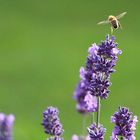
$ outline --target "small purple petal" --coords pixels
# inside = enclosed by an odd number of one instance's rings
[[[115,39],[115,36],[112,36],[111,39],[113,41],[115,41],[116,37]]]
[[[138,121],[137,116],[134,116],[133,119],[132,127],[131,128],[132,130],[136,130],[136,124]]]
[[[96,43],[92,44],[92,45],[88,50],[89,54],[93,55],[96,54],[97,54],[98,46],[97,47]]]
[[[87,110],[93,112],[97,111],[97,106],[98,108],[97,101],[97,97],[93,96],[92,95],[87,93],[87,95],[85,97],[84,101],[86,102],[86,106]]]
[[[80,70],[80,77],[81,79],[85,79],[85,71],[84,67],[81,67]]]
[[[113,48],[112,51],[113,54],[117,55],[122,54],[122,51],[118,50],[117,48]]]
[[[111,116],[111,122],[114,123],[115,123],[115,117],[113,116]]]

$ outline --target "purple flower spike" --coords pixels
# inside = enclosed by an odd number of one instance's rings
[[[104,140],[104,136],[106,131],[105,127],[104,129],[102,125],[99,125],[97,128],[97,126],[95,123],[93,124],[88,128],[88,132],[89,134],[90,140]]]
[[[97,53],[89,53],[87,60],[86,67],[87,74],[86,75],[86,80],[83,80],[87,82],[88,80],[88,90],[89,90],[91,95],[98,97],[102,98],[100,99],[105,99],[107,98],[110,91],[108,89],[111,84],[110,81],[110,74],[114,72],[115,71],[113,68],[116,64],[118,56],[121,52],[117,47],[117,43],[115,43],[115,41],[114,37],[112,38],[109,37],[109,34],[106,38],[106,40],[101,42],[102,43],[98,45],[98,49],[96,49]],[[94,77],[92,76],[93,74],[94,76]]]
[[[0,114],[0,140],[12,140],[13,138],[12,139],[12,134],[13,124],[15,119],[14,115],[11,114],[6,116],[5,114],[1,113]]]
[[[88,50],[88,54],[85,68],[83,67],[81,67],[80,72],[80,81],[74,93],[74,97],[77,102],[77,110],[83,113],[91,112],[95,112],[97,107],[95,108],[94,108],[95,102],[92,103],[94,109],[88,109],[91,108],[91,101],[89,107],[85,107],[85,98],[87,94],[90,94],[94,97],[92,98],[99,97],[102,99],[107,99],[110,93],[109,88],[111,84],[110,79],[110,74],[114,72],[115,72],[114,67],[116,64],[118,57],[122,52],[117,48],[117,44],[115,41],[115,37],[110,37],[108,34],[106,37],[106,40],[101,42],[99,45],[93,44],[92,45]]]
[[[116,113],[111,117],[111,122],[115,124],[114,131],[113,129],[112,135],[110,140],[118,140],[118,136],[122,137],[123,139],[130,140],[135,140],[135,135],[136,125],[137,121],[138,123],[137,116],[135,116],[133,117],[131,112],[129,112],[129,109],[124,107],[119,107],[118,112],[114,112]]]
[[[55,140],[59,140],[60,139],[59,137],[63,132],[62,126],[58,117],[59,112],[57,108],[52,107],[48,107],[43,113],[43,120],[42,125],[44,126],[45,132],[45,133],[49,134],[53,136],[56,136],[52,138]]]

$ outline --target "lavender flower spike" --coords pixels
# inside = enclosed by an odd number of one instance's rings
[[[106,131],[105,127],[104,129],[102,125],[99,125],[97,128],[97,125],[95,123],[93,124],[90,126],[89,125],[88,131],[90,139],[91,140],[104,140],[104,136]]]
[[[110,74],[114,72],[115,70],[113,69],[116,64],[118,57],[118,55],[122,53],[117,47],[117,44],[114,37],[109,37],[109,35],[107,35],[106,38],[106,40],[101,42],[98,46],[95,44],[92,45],[92,47],[90,47],[88,52],[89,52],[87,59],[86,68],[86,72],[85,76],[86,78],[87,88],[91,95],[98,97],[99,97],[102,99],[106,99],[108,96],[110,91],[108,89],[111,84],[110,81]],[[83,81],[85,81],[84,79]]]
[[[101,42],[99,45],[93,44],[92,45],[88,50],[88,54],[85,68],[83,67],[80,68],[80,80],[74,93],[74,98],[77,102],[77,110],[80,112],[85,113],[92,112],[96,112],[98,107],[97,106],[97,98],[106,99],[108,96],[110,91],[109,90],[109,86],[111,85],[110,78],[110,74],[114,72],[114,67],[116,64],[118,57],[118,55],[122,53],[117,47],[117,44],[114,37],[109,37],[109,35],[107,35],[106,38],[106,40]],[[92,104],[91,101],[91,100],[88,101],[86,100],[91,98],[87,98],[87,94],[91,94],[93,96],[94,100],[92,99]],[[91,103],[92,105],[92,107],[91,108]]]
[[[12,133],[14,132],[12,132],[14,120],[15,120],[14,116],[11,114],[6,116],[5,114],[1,113],[0,114],[0,140],[12,140],[13,138],[12,137]]]
[[[137,139],[135,137],[136,123],[138,120],[137,121],[137,116],[135,116],[133,117],[131,112],[129,112],[129,109],[124,107],[119,107],[118,112],[115,112],[113,116],[111,118],[111,122],[116,124],[115,125],[115,126],[111,136],[110,140],[118,140],[118,137],[120,137],[127,140],[133,140]]]
[[[52,135],[53,137],[54,135],[53,140],[59,140],[62,139],[58,136],[62,135],[63,131],[62,126],[61,124],[58,116],[59,112],[57,108],[52,107],[48,107],[43,113],[43,118],[42,125],[44,126],[45,132],[46,133]]]

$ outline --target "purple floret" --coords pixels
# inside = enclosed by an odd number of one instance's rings
[[[118,112],[115,112],[113,116],[111,118],[111,122],[115,124],[115,125],[114,129],[112,133],[111,140],[116,140],[118,139],[118,135],[119,136],[125,139],[131,140],[135,140],[135,133],[136,127],[136,123],[138,120],[137,121],[137,116],[135,116],[133,117],[131,112],[129,112],[129,109],[124,107],[119,107]]]

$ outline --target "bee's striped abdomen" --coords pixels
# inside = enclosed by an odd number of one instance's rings
[[[112,25],[115,29],[118,28],[118,24],[117,20],[112,20],[111,23]]]

